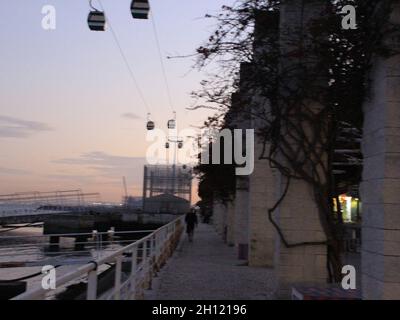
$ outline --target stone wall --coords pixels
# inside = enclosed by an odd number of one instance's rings
[[[249,232],[249,206],[250,202],[249,185],[248,177],[244,176],[238,177],[237,178],[236,188],[235,207],[234,206],[235,214],[235,242],[237,249],[238,259],[244,260],[248,260],[248,256]]]
[[[362,286],[364,299],[400,299],[400,89],[400,57],[396,56],[388,59],[376,59],[371,77],[373,81],[371,97],[364,105],[364,127],[362,148],[364,159],[363,181],[361,187],[361,198],[363,202],[362,249]],[[400,24],[400,7],[398,1],[391,19],[394,23]],[[400,45],[398,41],[391,43],[398,48]]]
[[[225,205],[221,202],[216,200],[213,205],[213,222],[219,235],[225,240],[226,236],[226,209]]]
[[[263,267],[274,267],[274,255],[276,235],[275,230],[270,222],[268,218],[268,209],[274,205],[275,201],[275,183],[273,173],[268,160],[259,158],[268,154],[268,146],[266,146],[266,152],[263,156],[264,143],[258,133],[265,127],[266,123],[264,119],[265,115],[269,114],[270,105],[270,101],[262,95],[263,88],[251,88],[250,93],[251,98],[249,103],[252,111],[251,126],[255,130],[254,163],[254,171],[249,177],[249,205],[248,220],[249,230],[248,234],[249,242],[249,257],[248,261],[250,266]],[[264,56],[275,51],[278,53],[279,48],[273,44],[272,38],[276,42],[279,31],[279,22],[280,18],[278,12],[261,12],[256,15],[256,20],[254,50],[253,64],[248,71],[250,77],[254,77],[254,69],[259,70],[259,63],[265,64]],[[270,61],[268,62],[276,65],[278,62]],[[272,78],[274,74],[267,75]]]
[[[318,242],[326,240],[319,218],[319,213],[313,193],[312,187],[306,181],[292,179],[286,196],[274,214],[276,220],[279,224],[280,228],[288,243],[313,242]],[[277,247],[277,269],[279,285],[279,297],[288,298],[292,286],[297,283],[311,282],[317,284],[327,282],[327,257],[325,245],[313,246],[303,246],[287,248],[281,239]],[[301,0],[284,0],[281,5],[280,28],[280,43],[282,55],[289,54],[297,49],[298,43],[293,37],[297,35],[301,36],[299,30],[306,29],[311,19],[318,18],[326,6],[326,1],[320,0],[305,1]],[[296,58],[281,58],[280,65],[281,70],[289,70],[296,62]],[[287,178],[279,174],[277,186],[277,196],[282,195],[286,187]],[[316,102],[309,101],[308,108],[320,108]],[[292,164],[281,159],[280,162],[290,168]],[[294,87],[298,85],[295,80],[287,85]],[[306,58],[311,61],[311,56]],[[298,41],[303,41],[300,37]],[[307,124],[302,123],[303,127]]]
[[[255,147],[255,155],[254,171],[250,178],[250,184],[249,188],[250,192],[249,232],[249,266],[263,266],[272,267],[274,263],[275,237],[275,231],[268,218],[268,209],[274,205],[275,201],[275,183],[272,171],[267,160],[259,160],[262,151],[263,145],[257,137]]]
[[[226,241],[229,246],[233,246],[236,244],[235,235],[235,200],[231,201],[233,202],[228,202],[226,206]]]

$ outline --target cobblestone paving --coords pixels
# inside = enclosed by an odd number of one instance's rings
[[[194,243],[189,243],[185,234],[182,239],[180,245],[174,255],[167,263],[155,279],[152,290],[146,294],[147,299],[161,299],[182,300],[227,299],[231,300],[242,299],[273,299],[273,295],[276,285],[273,269],[246,267],[242,262],[236,259],[235,248],[225,245],[212,226],[201,224],[195,231]]]

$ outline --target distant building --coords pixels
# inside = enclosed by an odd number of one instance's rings
[[[188,200],[175,196],[171,194],[162,194],[147,198],[145,202],[144,201],[143,211],[149,213],[162,213],[179,214],[183,214],[189,211],[190,207],[190,203]]]
[[[187,212],[190,208],[192,185],[192,168],[185,165],[180,166],[176,165],[147,165],[144,167],[143,190],[143,211],[149,213],[163,213],[182,214]]]

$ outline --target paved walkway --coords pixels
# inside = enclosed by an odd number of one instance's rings
[[[172,258],[168,261],[155,280],[153,288],[147,295],[148,299],[192,300],[217,299],[229,299],[233,300],[240,299],[272,299],[275,286],[273,270],[265,268],[256,268],[244,266],[242,262],[236,259],[235,249],[226,245],[216,233],[213,226],[202,224],[195,230],[194,243],[189,243],[185,234],[182,239],[180,245]]]

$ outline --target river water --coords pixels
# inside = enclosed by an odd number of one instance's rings
[[[9,228],[0,228],[0,280],[13,280],[40,272],[43,265],[62,265],[56,269],[56,274],[57,278],[92,260],[111,252],[122,247],[117,242],[104,245],[98,243],[88,243],[83,250],[77,251],[74,249],[75,241],[73,238],[61,238],[59,250],[52,252],[49,248],[49,242],[48,237],[42,236],[43,232],[43,227],[25,227],[19,229],[3,232]],[[32,278],[26,280],[28,290],[40,287],[43,275],[41,274]],[[20,262],[30,264],[33,263],[37,266],[21,267],[3,267],[7,264]]]

